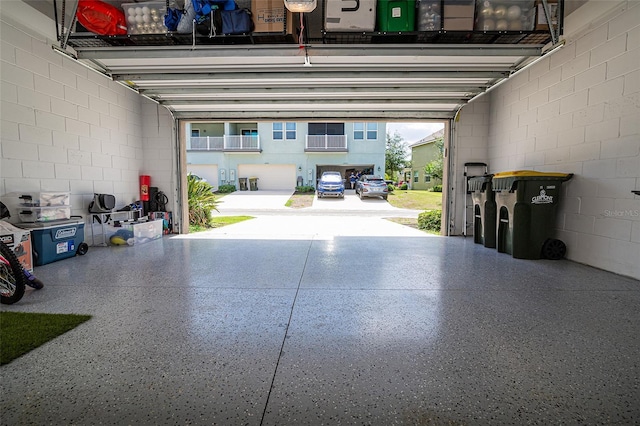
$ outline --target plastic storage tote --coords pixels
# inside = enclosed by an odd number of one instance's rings
[[[45,223],[23,223],[19,224],[20,227],[31,231],[33,255],[35,265],[40,266],[80,254],[86,253],[86,245],[84,242],[84,224],[82,219],[71,219],[67,220]]]
[[[167,28],[164,24],[164,17],[166,13],[166,1],[148,1],[150,2],[128,3],[123,3],[122,6],[127,23],[127,33],[131,35],[142,34],[158,34],[167,32]]]
[[[340,31],[349,32],[353,31],[360,32],[374,31],[376,22],[376,5],[375,1],[359,1],[353,0],[349,1],[329,0],[324,4],[325,18],[325,30],[330,31]]]
[[[22,222],[48,222],[58,220],[70,219],[71,215],[70,196],[69,192],[43,192],[32,194],[24,194],[19,197],[20,201],[18,215]]]
[[[415,21],[416,5],[415,0],[378,0],[377,5],[377,21],[378,31],[395,32],[414,31],[415,27]]]
[[[572,178],[573,174],[555,173],[547,173],[525,170],[498,173],[493,176],[492,183],[492,189],[495,193],[498,222],[497,237],[497,248],[499,252],[511,254],[514,258],[527,259],[538,259],[542,257],[550,259],[562,259],[567,251],[564,242],[553,238],[557,206],[561,195],[560,189],[563,182]]]
[[[496,213],[497,211],[495,199],[495,194],[492,188],[492,175],[484,175],[480,176],[470,177],[468,181],[468,190],[470,191],[473,202],[473,208],[474,222],[473,227],[474,242],[478,244],[482,244],[486,247],[491,248],[496,248]]]

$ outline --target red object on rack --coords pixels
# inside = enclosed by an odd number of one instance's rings
[[[150,176],[148,175],[141,175],[140,178],[140,200],[143,201],[149,201]]]
[[[76,15],[78,22],[91,32],[101,35],[123,35],[127,34],[126,18],[122,10],[110,4],[97,0],[79,0]]]

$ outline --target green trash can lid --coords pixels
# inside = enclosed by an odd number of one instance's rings
[[[493,175],[493,179],[510,178],[548,178],[565,180],[569,180],[573,175],[572,173],[566,174],[568,173],[545,172],[541,172],[530,170],[520,170],[516,171],[510,171],[497,173]]]

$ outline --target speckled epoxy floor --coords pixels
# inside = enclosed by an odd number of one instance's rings
[[[40,292],[29,291],[21,302],[1,309],[14,311],[92,314],[92,320],[1,368],[1,424],[187,424],[218,425],[567,424],[640,424],[640,282],[567,261],[517,260],[461,238],[354,237],[284,240],[168,238],[130,248],[91,248],[86,256],[63,260],[35,269],[48,286]]]

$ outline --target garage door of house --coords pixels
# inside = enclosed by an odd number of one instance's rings
[[[219,184],[218,173],[218,165],[198,164],[187,164],[187,172],[198,176],[204,179],[209,183],[217,190]]]
[[[249,164],[238,166],[238,177],[258,177],[258,190],[294,190],[296,185],[295,165],[264,165]]]

